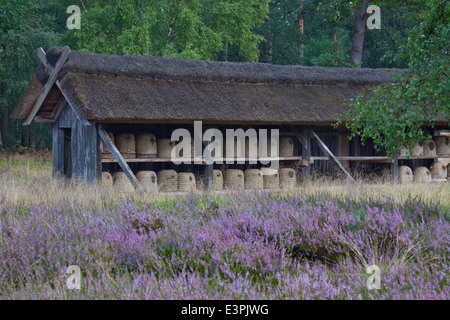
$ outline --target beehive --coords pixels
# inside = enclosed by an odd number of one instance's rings
[[[424,151],[424,146],[422,142],[417,142],[411,150],[412,157],[413,156],[419,156],[423,155]]]
[[[114,159],[114,157],[109,149],[103,141],[102,139],[101,149],[102,147],[102,158],[107,159]],[[114,145],[114,136],[112,132],[107,132],[107,134],[111,140]]]
[[[436,155],[436,148],[435,144],[433,140],[431,140],[429,141],[424,143],[423,146],[423,155],[426,156],[432,156]]]
[[[221,170],[215,170],[217,169],[213,170],[213,183],[212,190],[215,191],[219,191],[223,190],[224,186],[224,181],[223,174]],[[206,181],[206,178],[204,174],[203,179],[204,177],[204,181]]]
[[[406,148],[402,148],[400,154],[402,156],[406,156],[406,155],[408,151],[408,149]]]
[[[182,152],[184,151],[184,149],[180,151],[180,157],[189,158],[193,158],[194,156],[195,149],[194,148],[194,144],[192,144],[191,147],[190,154],[186,152],[187,153]]]
[[[442,136],[438,136],[440,137],[435,137],[434,141],[435,141],[437,155],[450,155],[450,140],[448,137]]]
[[[296,174],[294,169],[290,168],[282,168],[280,169],[279,170],[280,188],[284,188],[288,189],[297,187]]]
[[[176,142],[171,140],[172,139],[159,139],[157,142],[157,152],[158,158],[171,158],[171,153],[176,144]]]
[[[114,187],[118,192],[125,193],[131,193],[135,191],[134,187],[129,180],[124,172],[117,172],[113,174]]]
[[[234,154],[230,157],[239,158],[244,157],[245,155],[244,153],[242,156],[241,151],[242,153],[241,147],[240,140],[236,139],[235,138],[234,147]],[[224,157],[228,157],[228,153],[227,155],[228,150],[226,146],[226,141],[224,141],[223,147],[224,145],[223,153]],[[244,151],[247,151],[247,145]]]
[[[244,184],[244,173],[242,170],[236,169],[227,169],[225,172],[225,189],[230,190],[234,190],[243,189],[245,185]]]
[[[424,150],[423,149],[423,143],[419,142],[421,143],[417,143],[410,149],[411,153],[411,156],[419,156],[423,155]],[[404,156],[407,154],[408,150],[407,148],[402,148],[401,151],[401,155]]]
[[[246,139],[245,148],[245,157],[248,158],[258,158],[259,151],[259,147],[258,140],[256,139]]]
[[[112,187],[113,185],[113,179],[112,175],[108,172],[102,172],[102,179],[101,181],[102,185],[106,186],[107,187]]]
[[[219,145],[215,145],[215,147],[213,151],[212,156],[215,158],[220,158],[225,157],[224,150],[224,149],[223,145],[217,144]]]
[[[289,157],[293,156],[294,146],[293,141],[291,137],[281,137],[280,142],[279,156],[282,157]]]
[[[190,192],[194,190],[195,192],[196,188],[196,182],[194,174],[189,172],[181,172],[179,173],[178,174],[178,190],[184,192]]]
[[[245,172],[244,177],[244,181],[245,189],[261,189],[264,187],[263,176],[261,170],[257,169],[247,169]]]
[[[279,156],[279,148],[277,148],[277,143],[275,142],[272,143],[271,139],[269,137],[267,140],[267,154],[264,156],[271,157],[275,157]],[[274,149],[273,154],[272,153],[272,148]],[[262,157],[264,155],[258,154]]]
[[[402,183],[409,183],[413,182],[413,173],[410,167],[406,166],[400,166],[399,169],[399,182]]]
[[[173,170],[161,170],[157,172],[157,176],[158,190],[161,192],[177,192],[178,190],[178,179],[177,172]]]
[[[157,176],[155,172],[153,171],[140,171],[136,174],[136,178],[145,189],[150,192],[157,192]]]
[[[264,189],[279,189],[279,175],[278,170],[269,168],[261,168],[263,175]]]
[[[136,157],[139,158],[155,158],[157,155],[157,142],[155,136],[152,134],[141,134],[136,137]]]
[[[116,146],[118,150],[122,155],[125,158],[136,158],[136,149],[135,136],[132,134],[128,133],[124,133],[122,134],[118,134],[115,138]]]
[[[430,167],[431,177],[433,179],[447,179],[447,173],[448,175],[447,167],[445,164],[439,161],[436,161],[438,162],[434,162]]]
[[[224,183],[223,174],[221,170],[213,170],[213,190],[215,191],[219,191],[223,190],[224,186]]]
[[[414,171],[414,177],[413,181],[417,183],[428,183],[432,181],[431,174],[429,170],[425,167],[417,167]]]

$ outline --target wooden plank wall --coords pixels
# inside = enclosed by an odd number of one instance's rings
[[[53,131],[52,154],[52,172],[53,178],[55,178],[63,175],[64,173],[64,129],[59,128],[55,122],[53,127]]]
[[[72,177],[78,177],[87,182],[95,182],[97,178],[97,138],[98,140],[97,127],[95,124],[88,125],[84,125],[77,119],[73,122],[72,131],[72,148],[71,152],[72,156]]]
[[[76,115],[68,104],[66,104],[58,119],[55,121],[53,129],[53,169],[54,175],[64,172],[64,129],[71,129],[71,150],[72,178],[78,178],[85,182],[95,182],[100,176],[100,168],[98,167],[99,159],[99,144],[96,124],[87,125],[83,125],[82,122]]]

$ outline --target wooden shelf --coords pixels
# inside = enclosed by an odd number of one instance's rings
[[[235,163],[243,161],[247,163],[251,161],[257,162],[262,161],[275,161],[277,160],[283,164],[302,165],[307,166],[307,161],[300,156],[292,156],[290,157],[284,157],[272,158],[268,157],[256,158],[222,158],[223,163],[226,164],[227,161],[234,161]],[[128,163],[171,163],[173,158],[125,158],[124,160]],[[116,159],[108,159],[102,158],[102,163],[117,163]],[[202,159],[202,165],[206,165],[204,159]],[[194,157],[189,160],[194,164]],[[186,158],[181,158],[179,159],[183,160]]]
[[[399,156],[398,159],[401,160],[411,160],[428,159],[446,158],[450,158],[450,155],[436,155],[434,156],[412,156],[408,159],[406,159],[406,156]]]
[[[124,160],[128,163],[139,163],[158,162],[172,162],[171,158],[124,158]],[[115,163],[117,162],[116,159],[108,159],[102,158],[102,163]]]
[[[393,159],[385,156],[336,156],[336,159],[340,161],[349,161],[368,162],[389,163],[393,163]],[[450,155],[438,155],[434,156],[413,156],[408,159],[404,156],[399,156],[398,159],[401,160],[420,160],[429,159],[446,158],[450,158]],[[311,161],[326,161],[331,160],[327,157],[322,156],[318,157],[311,157]]]
[[[277,160],[284,164],[298,165],[307,166],[307,161],[301,156],[293,156],[289,157],[285,157],[271,158],[267,157],[261,158],[222,158],[224,165],[228,161],[234,161],[235,163],[244,161],[246,163],[253,161],[259,162],[260,161],[272,161]],[[368,162],[389,163],[393,163],[393,159],[383,156],[336,156],[336,160],[343,161]],[[171,163],[173,159],[169,158],[127,158],[123,159],[128,163]],[[408,159],[404,156],[399,156],[398,160],[422,160],[427,159],[450,158],[450,155],[438,155],[434,156],[415,156]],[[323,156],[311,156],[311,163],[315,161],[326,161],[331,160],[327,157]],[[116,159],[106,159],[102,158],[102,163],[117,163]],[[204,159],[202,159],[202,165],[206,165]],[[190,158],[191,162],[194,163],[194,158]]]

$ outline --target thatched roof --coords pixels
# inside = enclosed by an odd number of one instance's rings
[[[218,62],[172,58],[141,56],[115,56],[72,51],[58,75],[62,90],[81,116],[91,121],[138,122],[183,122],[197,120],[214,123],[242,123],[246,122],[261,123],[334,123],[347,105],[346,99],[354,97],[363,87],[376,85],[391,80],[388,69],[336,68],[273,65],[258,63],[244,63]],[[48,77],[41,66],[23,95],[33,95],[33,90],[37,85],[36,78],[43,85]],[[26,117],[32,97],[22,98],[13,116],[20,118]],[[55,47],[47,51],[47,60],[54,66],[61,53],[61,48]]]

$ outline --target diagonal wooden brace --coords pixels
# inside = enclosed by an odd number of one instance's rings
[[[333,154],[326,145],[313,130],[308,130],[309,134],[318,142],[319,147],[324,153],[329,155],[330,159],[334,161],[338,166],[350,179],[353,183],[357,183],[356,182],[350,174]]]
[[[112,154],[113,155],[127,177],[135,188],[140,190],[144,190],[144,189],[141,185],[124,159],[103,128],[99,128],[99,134],[101,138],[108,148]]]
[[[49,77],[46,83],[43,88],[43,90],[37,99],[33,107],[27,117],[23,123],[23,125],[30,125],[33,120],[38,112],[41,106],[55,82],[57,78],[59,72],[63,66],[68,57],[70,53],[70,49],[67,46],[63,48],[63,51],[53,70],[51,70]],[[38,57],[41,59],[42,52],[38,51]],[[48,63],[43,65],[47,68],[49,67]]]

